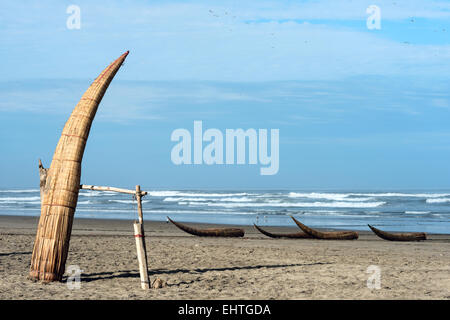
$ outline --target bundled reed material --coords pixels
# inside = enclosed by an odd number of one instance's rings
[[[240,228],[215,228],[201,229],[193,228],[172,220],[168,217],[166,218],[176,226],[183,231],[193,235],[204,237],[244,237],[244,230]]]
[[[128,50],[105,69],[90,86],[79,101],[65,125],[62,134],[55,151],[50,168],[47,170],[44,184],[41,180],[41,213],[34,245],[30,270],[30,278],[45,281],[60,281],[64,273],[70,238],[74,213],[77,203],[80,185],[81,167],[82,158],[92,122],[94,118],[99,104],[112,80],[128,54]]]
[[[369,227],[376,235],[385,240],[394,241],[417,241],[426,240],[426,234],[422,232],[400,233],[392,233],[380,230],[370,225],[368,225]]]
[[[291,233],[272,233],[265,230],[255,224],[254,225],[254,226],[258,231],[267,236],[273,238],[279,238],[298,239],[310,239],[313,237],[303,232]]]
[[[300,222],[293,217],[291,215],[291,217],[300,229],[304,232],[308,234],[312,237],[316,239],[329,240],[353,240],[358,239],[359,236],[357,232],[353,231],[336,231],[324,232],[316,230],[305,225]]]

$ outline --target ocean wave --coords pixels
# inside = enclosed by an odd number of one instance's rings
[[[189,211],[183,210],[173,210],[167,209],[169,210],[159,209],[149,209],[144,211],[147,213],[156,213],[177,214],[202,214],[200,215],[208,214],[213,214],[244,215],[257,215],[256,213],[252,212],[248,212],[242,211],[238,212],[234,211],[233,212],[220,210],[194,210],[190,209]]]
[[[250,212],[233,212],[211,209],[213,210],[191,210],[187,211],[183,210],[178,210],[150,209],[146,209],[144,213],[144,219],[147,214],[153,213],[176,214],[234,214],[232,215],[239,214],[245,214],[243,215],[255,214]],[[136,211],[131,209],[127,210],[123,209],[109,209],[91,208],[77,208],[77,212],[99,212],[122,213],[135,215]],[[31,208],[27,210],[32,210]]]
[[[0,199],[0,203],[1,201],[8,202],[26,202],[31,201],[40,200],[40,196],[35,196],[31,197],[1,197]]]
[[[320,199],[332,200],[339,201],[347,201],[360,202],[372,200],[374,199],[371,197],[350,198],[348,197],[352,194],[330,193],[316,193],[314,192],[310,193],[306,193],[290,192],[287,197],[299,198]]]
[[[165,202],[176,202],[189,200],[190,201],[211,201],[211,199],[205,198],[198,198],[180,197],[167,197],[162,200]]]
[[[201,193],[193,192],[173,191],[148,191],[149,196],[160,197],[213,197],[221,197],[240,196],[253,195],[249,193]]]
[[[136,200],[120,200],[112,199],[107,201],[113,202],[127,204],[134,204],[138,205],[137,204]],[[146,203],[150,202],[150,200],[141,200],[142,203]]]
[[[232,198],[234,197],[214,199],[215,198],[200,198],[180,197],[168,197],[163,200],[163,201],[168,202],[191,201],[200,202],[212,201],[229,202],[242,202],[253,201],[253,199],[246,197],[238,197]]]
[[[29,197],[25,198],[0,198],[0,204],[21,204],[19,203],[26,204],[41,204],[40,197]],[[91,201],[87,200],[85,201],[77,201],[77,204],[83,204],[81,205],[87,204],[91,204]]]
[[[117,193],[112,191],[100,191],[94,190],[92,191],[85,191],[81,192],[80,190],[79,195],[82,196],[89,197],[93,197],[106,196],[117,195]]]
[[[25,193],[40,192],[40,190],[38,189],[25,189],[21,190],[15,189],[11,189],[13,190],[0,190],[0,193]]]
[[[427,199],[426,202],[429,203],[445,203],[450,202],[450,198],[438,198],[436,199]]]
[[[450,196],[450,194],[448,193],[436,194],[438,193],[385,193],[350,193],[347,195],[359,196],[380,197],[409,197],[430,198],[437,198],[441,197]]]
[[[202,205],[224,207],[264,207],[268,206],[273,207],[324,207],[347,208],[371,208],[381,206],[387,202],[373,202],[363,203],[341,202],[337,201],[335,202],[313,202],[285,203],[287,202],[281,203],[215,203],[193,202],[179,202],[180,205],[186,205],[195,206]]]
[[[405,211],[405,214],[429,214],[432,212],[428,211]]]
[[[107,209],[89,208],[77,208],[76,212],[102,212],[121,213],[132,214],[136,211],[135,210],[113,209]]]
[[[306,193],[290,192],[287,197],[298,197],[307,198],[322,199],[326,199],[331,200],[340,199],[348,197],[348,194],[332,193],[316,193],[314,192],[310,193]]]
[[[25,201],[21,202],[15,201],[0,201],[0,205],[3,207],[7,207],[10,208],[14,206],[15,205],[39,205],[41,204],[40,200],[38,201]],[[7,206],[4,206],[5,205]]]

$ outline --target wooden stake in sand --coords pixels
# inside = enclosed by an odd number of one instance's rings
[[[150,282],[148,274],[148,264],[146,247],[142,205],[142,197],[148,194],[147,192],[141,190],[139,185],[136,186],[135,190],[131,190],[113,187],[102,186],[86,185],[80,185],[80,189],[88,190],[105,191],[110,191],[122,193],[135,195],[137,203],[138,215],[138,222],[134,222],[134,235],[136,240],[136,244],[139,267],[140,274],[141,284],[142,289],[149,289],[150,285]]]
[[[139,268],[141,283],[141,289],[149,289],[149,281],[147,265],[145,245],[145,238],[143,230],[143,225],[138,222],[134,222],[134,234],[136,241],[137,255],[139,264]]]
[[[50,167],[47,172],[40,163],[41,191],[41,214],[38,226],[31,260],[30,279],[49,281],[60,281],[64,273],[72,227],[73,218],[77,203],[80,183],[82,158],[92,123],[99,105],[110,83],[128,55],[128,50],[106,68],[102,72],[90,86],[79,101],[65,125],[55,151]]]
[[[138,208],[138,216],[139,222],[134,222],[134,234],[136,241],[137,254],[138,258],[140,274],[141,284],[142,289],[150,289],[150,283],[148,275],[148,265],[146,248],[145,241],[145,234],[143,220],[142,203],[141,199],[142,195],[139,184],[136,187],[136,197]]]

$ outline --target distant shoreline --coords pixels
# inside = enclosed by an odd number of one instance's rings
[[[132,232],[133,219],[119,219],[76,217],[75,213],[73,228],[74,234],[87,230],[110,231],[112,225],[120,234],[128,231]],[[0,215],[0,230],[3,228],[14,228],[26,230],[29,233],[35,233],[39,217],[33,216]],[[185,223],[189,225],[201,228],[222,227],[239,227],[245,230],[246,235],[253,234],[264,237],[266,237],[256,231],[253,225],[231,224],[204,223],[202,222],[185,222],[182,220],[178,220],[172,217],[175,221]],[[292,226],[282,226],[258,225],[272,232],[287,233],[302,231],[293,224]],[[162,228],[166,230],[165,226],[183,234],[187,235],[178,230],[175,226],[168,222],[164,221],[145,220],[144,214],[144,224],[150,226],[156,227],[158,229]],[[428,241],[437,240],[448,240],[450,243],[450,234],[427,233]],[[352,230],[357,231],[360,236],[366,236],[372,238],[379,239],[371,230]],[[317,228],[317,230],[321,230],[342,231],[342,229],[324,228]],[[146,227],[146,233],[153,233],[151,227]]]

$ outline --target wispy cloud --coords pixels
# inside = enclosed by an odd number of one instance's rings
[[[176,119],[203,117],[210,119],[219,118],[239,119],[243,121],[258,119],[277,124],[292,125],[305,124],[316,125],[349,121],[353,118],[371,114],[376,117],[388,120],[393,117],[406,116],[416,117],[423,116],[440,118],[439,114],[448,110],[449,92],[440,81],[433,79],[418,83],[406,77],[357,77],[333,81],[301,81],[241,82],[213,82],[171,81],[159,82],[114,80],[103,100],[97,116],[99,121],[123,123],[127,124],[142,120],[157,121],[172,121]],[[90,81],[58,80],[28,80],[15,82],[0,82],[0,112],[20,112],[65,115],[69,114],[89,85]]]
[[[199,1],[185,2],[130,2],[125,5],[118,1],[99,3],[79,2],[82,14],[82,28],[77,31],[65,29],[66,5],[58,1],[44,1],[29,7],[29,3],[1,2],[0,34],[4,49],[0,53],[0,59],[10,62],[4,66],[2,74],[10,79],[37,78],[90,78],[108,62],[127,49],[131,50],[126,67],[126,72],[122,72],[121,79],[136,80],[206,80],[229,81],[320,80],[371,74],[380,75],[442,76],[450,73],[450,44],[442,39],[432,44],[420,44],[403,40],[393,28],[383,28],[378,31],[369,31],[365,26],[367,15],[365,10],[371,2],[337,1],[314,1],[296,2],[262,1],[255,7],[253,2],[238,2],[224,1],[209,3]],[[443,19],[450,17],[449,3],[440,1],[383,1],[379,2],[383,21],[414,18]],[[401,34],[415,33],[413,29],[406,27]],[[421,34],[421,38],[433,38],[431,29],[429,34]]]
[[[212,106],[219,104],[225,105],[229,103],[261,103],[270,101],[259,95],[259,91],[253,92],[232,84],[224,84],[201,82],[167,82],[125,81],[115,80],[111,85],[102,102],[102,106],[97,117],[100,121],[115,122],[124,124],[139,120],[164,120],[171,117],[188,112],[205,113],[216,115],[221,112]],[[62,80],[28,80],[12,82],[0,82],[0,112],[20,112],[46,114],[69,114],[89,85],[90,81],[60,79]],[[197,106],[196,110],[192,110],[192,106]],[[190,105],[190,109],[186,109],[186,105]]]

